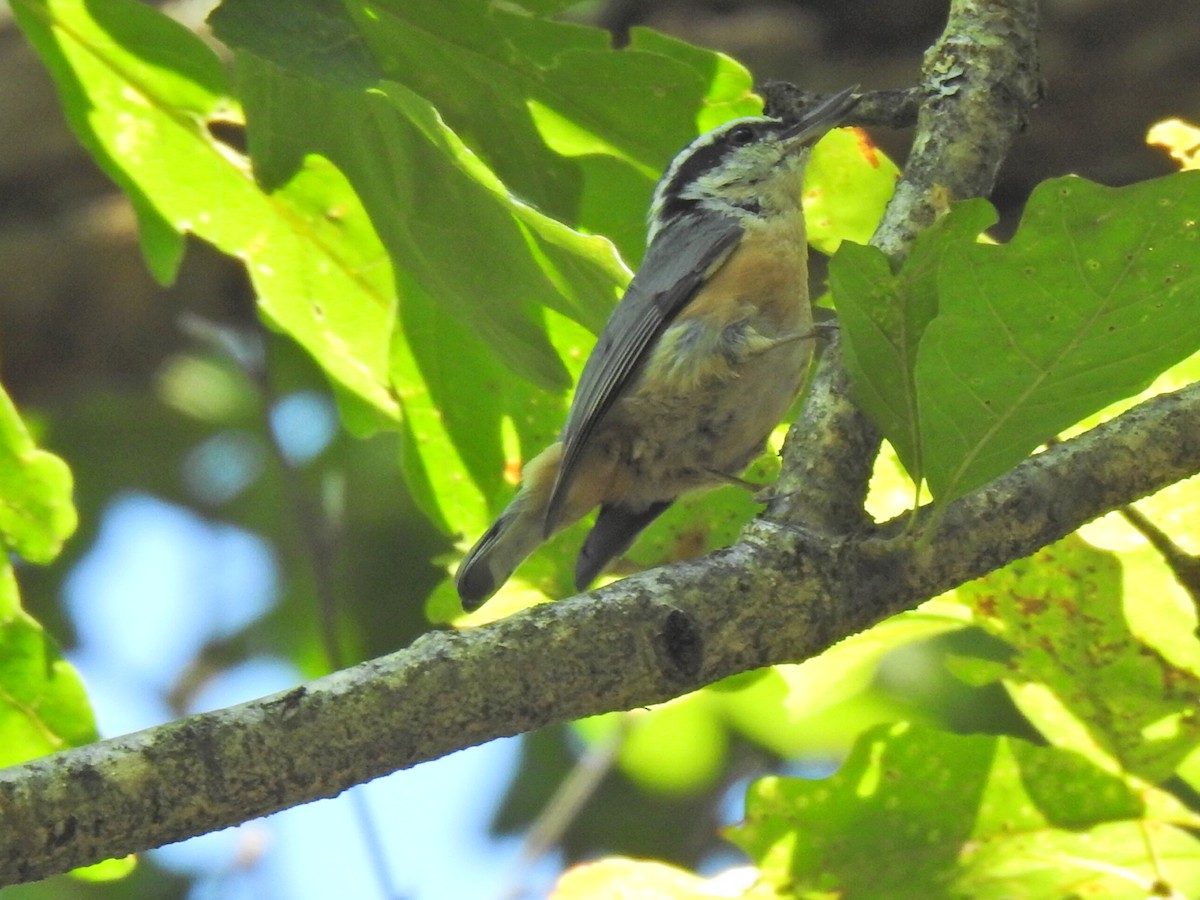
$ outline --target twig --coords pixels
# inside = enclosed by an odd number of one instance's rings
[[[1179,583],[1189,593],[1195,606],[1200,610],[1200,557],[1189,554],[1182,549],[1163,531],[1135,507],[1125,506],[1118,511],[1148,541],[1163,558]]]
[[[501,894],[501,900],[518,900],[523,890],[522,884],[538,859],[555,846],[580,814],[615,764],[629,727],[628,712],[620,717],[617,729],[585,750],[526,832],[521,850],[516,871]]]

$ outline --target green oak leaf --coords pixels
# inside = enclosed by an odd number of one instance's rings
[[[985,201],[968,201],[918,236],[908,259],[898,274],[892,272],[887,256],[873,246],[844,243],[830,262],[830,283],[845,343],[845,357],[858,403],[884,431],[910,475],[919,482],[922,471],[922,443],[920,401],[915,380],[919,348],[926,329],[938,314],[937,272],[944,253],[961,242],[970,242],[995,221],[995,212]]]
[[[1200,843],[1181,826],[1190,826],[1190,815],[1158,815],[1158,790],[1131,788],[1122,778],[1069,751],[1034,746],[1010,737],[948,735],[904,723],[875,729],[863,735],[838,772],[823,780],[765,777],[749,788],[745,821],[728,832],[760,868],[760,882],[746,897],[885,897],[900,900],[1005,900],[1016,897],[1061,898],[1084,896],[1142,899],[1157,882],[1190,897],[1200,890]]]
[[[1092,547],[1074,535],[957,590],[959,600],[974,609],[978,624],[1017,650],[1005,662],[984,664],[981,670],[1004,679],[1020,708],[1051,742],[1084,753],[1116,759],[1124,769],[1156,783],[1168,778],[1200,742],[1200,673],[1172,659],[1151,642],[1157,637],[1167,647],[1176,640],[1181,618],[1152,598],[1124,597],[1121,565],[1115,554]],[[1130,629],[1126,606],[1136,607],[1140,626],[1138,635]],[[1199,655],[1192,635],[1193,663]],[[1146,607],[1158,606],[1157,616]]]
[[[1109,188],[1072,176],[1042,183],[1030,197],[1019,230],[1007,244],[992,246],[960,240],[944,252],[937,274],[938,313],[921,340],[915,374],[922,439],[922,472],[936,497],[947,500],[971,490],[1016,464],[1037,446],[1089,414],[1144,388],[1161,372],[1200,348],[1200,216],[1200,173],[1181,173],[1120,188]]]

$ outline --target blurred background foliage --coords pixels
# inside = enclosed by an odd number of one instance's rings
[[[0,6],[0,122],[0,180],[0,377],[40,444],[69,461],[80,525],[53,567],[19,567],[23,605],[78,661],[86,680],[97,635],[116,640],[79,609],[79,586],[106,547],[132,571],[147,563],[145,588],[115,585],[128,607],[92,606],[130,640],[125,677],[139,677],[156,713],[100,714],[101,733],[113,734],[206,706],[212,684],[252,662],[275,661],[300,678],[327,672],[313,552],[328,552],[338,600],[335,626],[348,663],[397,650],[430,627],[425,607],[453,550],[408,497],[398,470],[399,438],[390,432],[359,440],[339,429],[327,379],[295,344],[257,324],[253,293],[241,266],[199,241],[189,241],[178,279],[166,289],[149,277],[129,206],[69,133],[48,75]],[[501,832],[524,832],[584,754],[613,752],[618,760],[561,840],[564,862],[602,852],[636,854],[707,868],[736,857],[716,829],[738,818],[747,782],[769,771],[826,774],[865,727],[904,718],[960,732],[1021,733],[1029,727],[996,681],[951,676],[946,659],[996,655],[996,643],[980,630],[962,630],[952,610],[895,623],[911,632],[900,650],[874,656],[870,648],[835,677],[817,667],[743,675],[736,704],[715,689],[681,699],[655,714],[609,717],[531,735],[521,743],[518,764],[494,775],[509,782],[492,824]],[[1200,34],[1191,0],[1132,5],[1120,0],[1047,0],[1042,33],[1047,98],[1009,158],[993,197],[1002,214],[1000,233],[1012,228],[1034,184],[1067,171],[1117,186],[1174,170],[1168,157],[1144,145],[1145,128],[1160,118],[1200,110]],[[733,55],[762,79],[779,78],[822,91],[858,82],[868,89],[908,86],[916,81],[922,53],[944,24],[945,2],[662,0],[574,5],[569,15],[609,28],[619,43],[639,24]],[[190,878],[149,863],[127,881],[95,886],[66,880],[16,890],[14,897],[199,896]],[[177,640],[139,647],[140,624],[164,612],[155,593],[169,568],[174,590],[194,592],[192,614],[169,607]],[[177,561],[175,545],[154,542],[170,529],[113,533],[132,509],[147,508],[208,544]],[[209,4],[180,2],[163,9],[203,35]],[[641,223],[608,223],[631,264],[636,260]],[[898,161],[903,161],[906,134],[872,135]],[[796,714],[787,698],[799,693],[823,699]],[[240,566],[258,574],[231,583],[220,579]],[[209,896],[237,895],[202,878]],[[168,663],[143,658],[170,650]]]

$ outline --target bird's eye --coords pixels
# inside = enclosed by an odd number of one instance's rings
[[[729,133],[728,138],[731,143],[737,146],[744,146],[754,142],[757,136],[756,130],[751,125],[743,124],[732,129]]]

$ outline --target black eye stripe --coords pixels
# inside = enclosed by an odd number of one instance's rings
[[[670,179],[660,183],[655,195],[659,199],[658,216],[665,221],[693,210],[697,204],[697,198],[686,198],[681,196],[685,189],[705,173],[717,170],[725,158],[737,152],[740,148],[756,142],[768,132],[783,129],[783,123],[777,120],[765,119],[759,121],[741,122],[730,127],[727,131],[713,136],[709,142],[696,148],[681,162],[677,160],[678,168],[663,177]]]
[[[676,197],[689,184],[704,172],[714,169],[730,149],[724,142],[720,141],[711,143],[696,150],[676,171],[670,181],[665,187],[663,192],[666,197]]]
[[[685,186],[702,173],[716,168],[725,156],[736,148],[748,145],[760,139],[764,131],[772,126],[781,127],[782,123],[770,121],[761,123],[745,122],[738,124],[717,139],[695,150],[691,155],[676,171],[670,181],[665,187],[668,194],[676,194]]]

